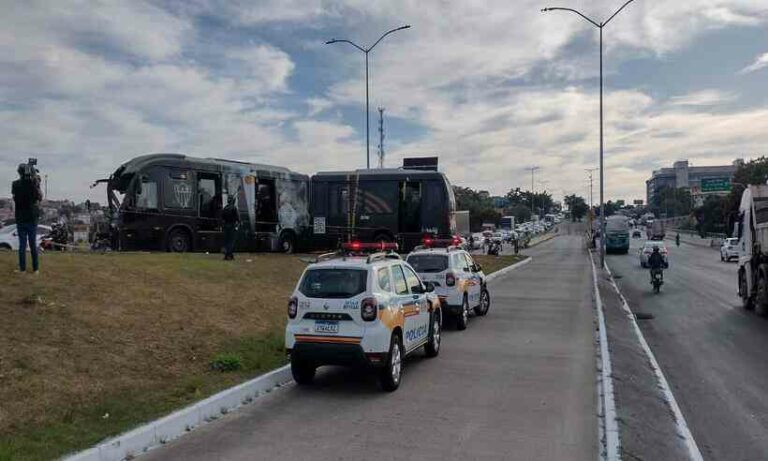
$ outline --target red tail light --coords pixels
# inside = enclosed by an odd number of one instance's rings
[[[289,299],[288,306],[288,316],[290,319],[294,319],[297,315],[298,307],[298,301],[296,297],[292,297]]]
[[[389,250],[393,251],[397,251],[398,247],[397,243],[393,242],[386,242],[364,243],[357,241],[342,243],[342,249],[349,251],[358,252],[364,250],[370,250],[385,251]]]
[[[445,282],[447,286],[454,286],[456,282],[456,278],[454,273],[453,272],[449,272],[446,274],[446,278]]]
[[[433,246],[431,245],[435,242],[434,241],[432,238],[428,237],[424,237],[422,242],[424,243],[422,244],[428,247]]]
[[[367,298],[362,301],[361,306],[361,318],[365,321],[374,321],[377,317],[378,307],[378,303],[376,298]]]

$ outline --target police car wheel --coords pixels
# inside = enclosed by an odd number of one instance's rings
[[[306,385],[311,384],[315,376],[316,368],[314,364],[296,359],[291,359],[291,370],[294,381],[300,385]]]
[[[468,297],[465,295],[462,304],[461,312],[457,318],[457,330],[466,330],[469,320],[469,311],[470,307],[469,306]]]
[[[480,316],[484,316],[488,313],[490,306],[491,301],[490,299],[490,295],[487,289],[483,288],[481,292],[480,303],[476,308],[475,306],[475,311],[476,315]]]
[[[439,315],[437,313],[433,315],[432,323],[432,327],[430,337],[428,342],[425,346],[425,352],[427,357],[436,357],[439,353],[440,349],[441,333],[441,324]]]
[[[380,383],[383,390],[390,392],[394,391],[399,387],[401,379],[403,352],[399,335],[396,333],[392,335],[390,349],[387,358],[387,362],[380,372]]]

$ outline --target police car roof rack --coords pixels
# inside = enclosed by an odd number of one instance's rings
[[[387,259],[402,259],[399,254],[393,251],[386,252],[382,252],[370,254],[365,262],[368,264],[373,263],[371,262]]]

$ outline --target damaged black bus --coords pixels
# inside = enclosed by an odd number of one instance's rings
[[[451,238],[456,233],[455,214],[455,199],[452,187],[446,176],[438,171],[395,168],[391,169],[365,169],[343,172],[320,172],[312,177],[311,192],[312,240],[315,247],[334,248],[341,242],[355,239],[370,242],[386,241],[399,243],[401,251],[409,251],[426,237],[439,238]]]
[[[223,245],[223,233],[220,219],[221,211],[229,196],[234,196],[241,216],[236,248],[240,251],[280,251],[291,253],[303,242],[309,232],[308,188],[309,177],[280,167],[209,158],[198,158],[177,154],[152,154],[137,157],[121,165],[108,179],[100,180],[95,183],[106,183],[111,219],[111,242],[114,250],[164,250],[177,252],[196,251],[219,252]]]

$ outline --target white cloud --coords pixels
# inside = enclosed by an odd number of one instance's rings
[[[712,106],[732,101],[738,98],[736,94],[713,89],[708,89],[671,97],[670,100],[670,105],[675,106]]]
[[[739,73],[744,74],[754,72],[764,68],[768,67],[768,53],[764,53],[756,58],[754,62],[742,69]]]
[[[288,54],[272,46],[266,45],[261,45],[246,49],[231,50],[226,53],[229,59],[242,62],[248,72],[243,76],[243,80],[250,82],[248,86],[251,91],[258,94],[263,92],[284,91],[287,87],[287,81],[294,69],[295,65]]]

